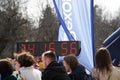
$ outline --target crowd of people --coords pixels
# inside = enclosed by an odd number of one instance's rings
[[[76,56],[72,55],[70,55],[64,56],[62,63],[62,64],[57,61],[56,53],[50,50],[45,52],[44,52],[41,57],[42,59],[44,70],[36,69],[34,66],[35,63],[36,65],[36,61],[33,55],[32,55],[28,52],[26,52],[14,55],[14,59],[9,58],[3,59],[0,60],[0,80],[85,80],[85,75],[87,74],[84,66],[80,64]],[[119,77],[120,71],[120,69],[117,67],[113,66],[110,54],[108,50],[104,47],[99,49],[98,49],[96,53],[95,60],[96,65],[93,69],[91,73],[92,79],[97,80],[120,80],[120,75]]]

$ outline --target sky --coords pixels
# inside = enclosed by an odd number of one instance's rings
[[[49,1],[45,0],[28,0],[27,7],[28,5],[28,7],[27,11],[29,16],[36,18],[38,18],[39,15],[40,17],[42,9],[46,7],[47,2],[53,6],[52,0],[47,0]]]
[[[37,17],[41,15],[42,8],[40,11],[41,5],[43,5],[43,9],[44,8],[47,2],[48,1],[48,3],[52,5],[53,8],[53,5],[52,0],[30,0],[29,1],[27,4],[28,8],[27,11],[29,16],[36,18],[39,18]],[[102,6],[102,10],[103,9],[105,13],[111,13],[113,17],[117,15],[116,14],[120,6],[120,0],[94,0],[94,6],[96,4],[100,6],[101,8]]]
[[[115,15],[116,17],[116,15],[118,11],[119,8],[120,10],[120,0],[94,0],[94,4],[96,4],[101,6],[104,11],[105,9],[105,12],[110,12],[114,18]]]

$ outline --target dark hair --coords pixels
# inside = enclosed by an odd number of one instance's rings
[[[1,59],[0,62],[0,73],[3,79],[4,78],[10,76],[13,72],[14,69],[13,68],[11,63],[6,59]]]
[[[28,67],[32,66],[35,62],[35,61],[34,57],[29,53],[28,52],[24,53],[20,53],[17,57],[17,61],[20,65],[20,67]]]
[[[74,55],[68,55],[64,57],[64,61],[69,65],[72,71],[79,65],[79,63],[77,59]]]
[[[55,52],[51,51],[47,51],[43,53],[44,55],[44,57],[46,57],[50,59],[52,61],[56,61],[56,57]]]
[[[108,50],[104,47],[102,48],[100,48],[96,53],[96,68],[100,71],[104,72],[105,69],[107,72],[111,71],[112,62],[110,54]]]

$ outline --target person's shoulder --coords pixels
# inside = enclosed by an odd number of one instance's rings
[[[42,74],[42,72],[41,71],[37,69],[33,69],[34,72],[37,73]]]
[[[85,67],[81,65],[80,65],[76,66],[76,68],[72,71],[81,72],[85,72]]]
[[[32,69],[37,72],[42,72],[38,69]]]
[[[120,68],[118,67],[113,66],[113,70],[112,68],[113,73],[120,73]]]
[[[114,80],[112,79],[116,80],[120,80],[120,74],[119,76],[120,72],[120,68],[113,66],[112,68],[111,77],[112,75],[111,79]]]

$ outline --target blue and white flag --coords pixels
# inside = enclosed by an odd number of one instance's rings
[[[78,59],[80,63],[80,64],[84,65],[90,72],[94,66],[93,58],[94,56],[94,29],[93,20],[94,16],[93,11],[93,0],[53,0],[56,11],[61,24],[59,30],[59,35],[58,40],[61,41],[81,41],[81,51],[79,57],[78,55]]]

